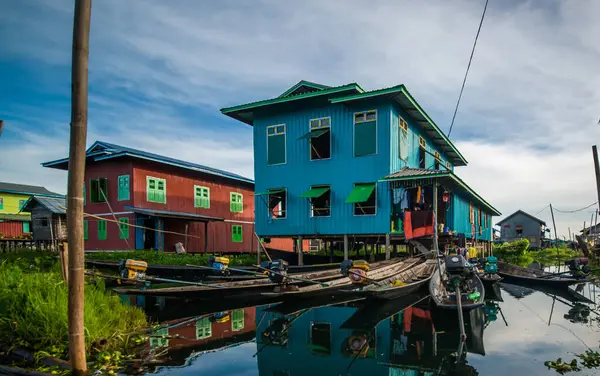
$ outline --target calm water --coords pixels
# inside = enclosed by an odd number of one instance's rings
[[[296,375],[423,375],[452,374],[451,355],[458,350],[459,334],[456,313],[432,309],[427,300],[415,295],[391,303],[368,304],[358,301],[331,306],[309,307],[335,302],[299,302],[283,305],[272,304],[223,310],[215,315],[206,303],[151,298],[127,297],[129,301],[145,308],[148,313],[170,327],[159,331],[149,342],[148,347],[159,352],[165,346],[169,348],[168,359],[150,373],[158,375],[250,375],[273,376]],[[495,292],[485,296],[497,299],[488,301],[486,307],[473,311],[465,316],[467,332],[467,364],[453,374],[468,375],[558,375],[554,370],[548,370],[543,363],[560,357],[567,361],[588,348],[598,349],[600,327],[594,304],[575,303],[572,296],[563,292],[560,296],[509,285],[504,285]],[[284,313],[289,321],[288,328],[270,342],[264,335],[269,327],[276,328]],[[584,285],[581,294],[600,303],[593,286]],[[598,370],[582,370],[581,375],[600,375]]]

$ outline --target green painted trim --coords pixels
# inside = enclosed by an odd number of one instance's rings
[[[316,198],[320,197],[328,191],[330,190],[330,187],[311,187],[310,189],[299,196],[297,197],[304,198]]]
[[[363,184],[359,184],[355,185],[345,201],[347,203],[362,203],[367,201],[375,189],[376,187],[376,183],[367,183]]]
[[[353,89],[358,91],[364,94],[364,90],[356,83],[349,84],[319,91],[302,94],[290,97],[269,99],[250,103],[221,109],[221,113],[225,114],[229,114],[250,109],[254,109],[265,106],[276,104],[289,102],[298,100],[320,96],[329,94],[333,94]]]
[[[325,128],[327,129],[315,129],[308,132],[302,136],[297,139],[298,140],[306,139],[311,138],[317,138],[324,134],[328,132],[330,132],[330,128]]]
[[[273,194],[282,193],[280,192],[285,192],[286,190],[282,188],[278,189],[268,189],[267,191],[259,193],[255,193],[254,196],[263,196]]]
[[[458,156],[462,162],[466,165],[468,164],[467,160],[462,155],[456,148],[452,142],[448,138],[440,129],[437,125],[427,114],[411,95],[406,88],[402,84],[402,91],[405,96],[417,109],[420,113],[433,127],[436,132],[442,136],[443,140],[447,142],[452,149]]]
[[[446,173],[442,173],[427,175],[413,175],[400,177],[388,178],[384,178],[379,180],[380,182],[401,181],[413,180],[422,179],[426,179],[444,177],[450,176],[450,175],[447,171]]]
[[[329,86],[320,84],[308,81],[302,80],[287,90],[278,97],[280,98],[285,97],[287,96],[299,88],[303,86],[307,86],[318,90],[324,90],[332,87]]]

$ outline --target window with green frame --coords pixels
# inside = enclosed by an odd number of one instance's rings
[[[84,234],[84,240],[88,240],[88,229],[89,225],[88,224],[88,220],[84,220],[83,222]]]
[[[108,179],[104,178],[99,178],[97,179],[90,180],[90,201],[93,203],[106,202],[105,198],[108,199]]]
[[[147,176],[147,202],[163,203],[167,204],[166,203],[166,180],[158,178]]]
[[[198,319],[196,322],[196,337],[197,339],[201,339],[210,338],[212,335],[212,324],[208,317],[203,317],[205,318]]]
[[[398,146],[399,150],[398,151],[399,155],[398,156],[401,160],[406,161],[408,160],[409,148],[408,129],[408,125],[406,121],[402,117],[398,117],[399,126],[398,133]]]
[[[3,210],[4,208],[4,199],[0,197],[0,210]]]
[[[194,185],[194,207],[199,208],[204,208],[209,209],[210,207],[210,189],[207,187]]]
[[[129,200],[130,198],[130,175],[122,175],[118,177],[118,200],[121,201]]]
[[[286,124],[267,126],[267,165],[273,165],[282,164],[286,163]]]
[[[23,233],[28,233],[32,232],[30,230],[30,222],[23,222]]]
[[[242,226],[240,225],[232,225],[232,242],[239,243],[243,242],[243,235]]]
[[[234,310],[232,313],[232,322],[231,320],[232,326],[232,331],[240,331],[244,329],[244,323],[245,325],[244,318],[244,312],[243,308],[238,310]]]
[[[119,239],[123,239],[125,240],[129,239],[129,219],[126,217],[122,217],[124,218],[119,218],[119,230],[120,228],[119,235]]]
[[[231,192],[230,193],[230,211],[236,213],[242,213],[243,211],[243,195],[239,193]]]
[[[354,113],[354,157],[372,155],[377,153],[377,113],[374,109],[369,111]]]
[[[154,332],[150,338],[150,348],[155,348],[168,347],[169,342],[169,338],[164,338],[169,335],[168,328],[162,328],[155,331]]]
[[[23,208],[26,202],[26,200],[19,200],[19,210],[20,212]]]
[[[98,220],[98,240],[106,240],[107,238],[107,221],[105,220]]]

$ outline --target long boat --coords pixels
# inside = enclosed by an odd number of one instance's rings
[[[344,277],[333,280],[329,282],[326,288],[316,284],[300,287],[296,291],[274,292],[263,293],[262,296],[296,297],[300,296],[305,297],[313,297],[325,295],[330,295],[337,292],[344,291],[350,292],[353,295],[366,297],[368,294],[361,294],[361,289],[367,289],[374,286],[384,284],[388,279],[392,279],[396,276],[402,275],[406,279],[411,275],[415,275],[417,271],[411,272],[412,268],[421,270],[418,266],[423,264],[422,258],[411,258],[402,262],[386,266],[373,270],[368,273],[368,278],[371,283],[367,286],[359,289],[348,277]]]
[[[586,282],[586,279],[574,278],[571,276],[558,275],[546,272],[538,269],[526,268],[502,262],[498,262],[499,274],[505,282],[516,285],[521,285],[526,287],[531,286],[543,286],[555,288],[566,288],[570,285]]]
[[[208,299],[223,300],[242,297],[245,299],[252,297],[261,296],[261,293],[274,291],[279,285],[268,279],[249,280],[230,282],[217,282],[214,287],[208,286],[196,286],[170,287],[143,289],[133,288],[118,288],[113,291],[121,294],[153,296],[180,297],[195,299]],[[310,280],[314,282],[324,283],[341,278],[339,269],[335,269],[301,274],[287,274],[290,278],[289,285],[305,286],[308,282],[302,282],[301,280]],[[393,268],[393,266],[405,261],[389,260],[372,264],[372,271],[376,271],[380,268]]]
[[[456,291],[448,290],[442,276],[448,278],[446,275],[446,263],[441,263],[440,272],[434,274],[430,280],[429,287],[430,295],[436,306],[443,309],[458,310],[458,305]],[[464,294],[461,294],[461,305],[463,311],[469,311],[480,307],[484,305],[485,295],[485,289],[483,284],[476,272],[473,272],[469,277],[470,286],[472,293],[468,295]],[[463,260],[462,256],[454,257],[454,258]],[[476,295],[475,296],[471,298],[472,295]]]

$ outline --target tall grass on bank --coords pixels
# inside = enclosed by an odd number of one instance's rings
[[[150,264],[169,265],[184,265],[188,264],[201,265],[206,265],[210,256],[211,255],[186,254],[166,253],[161,251],[147,250],[135,250],[137,251],[119,252],[102,252],[86,253],[85,260],[110,261],[119,261],[125,259],[132,259],[145,261]],[[228,255],[231,266],[252,265],[256,264],[256,254],[243,254],[241,255]],[[266,256],[263,255],[262,259],[266,261]]]
[[[528,250],[530,243],[526,238],[520,240],[493,246],[493,253],[496,257],[505,261],[505,262],[521,266],[526,266],[535,261],[547,266],[556,265],[564,265],[564,261],[580,256],[579,252],[565,247],[557,248],[549,248],[533,251]]]
[[[48,271],[33,271],[5,261],[0,264],[0,344],[25,347],[47,352],[55,356],[63,356],[67,354],[68,334],[68,290],[61,277],[57,263]],[[147,326],[145,314],[139,308],[123,305],[118,296],[109,294],[102,285],[85,285],[85,304],[84,321],[86,346],[89,351],[92,344],[102,339],[108,340],[106,349],[120,349],[128,338],[124,335],[141,329]]]

